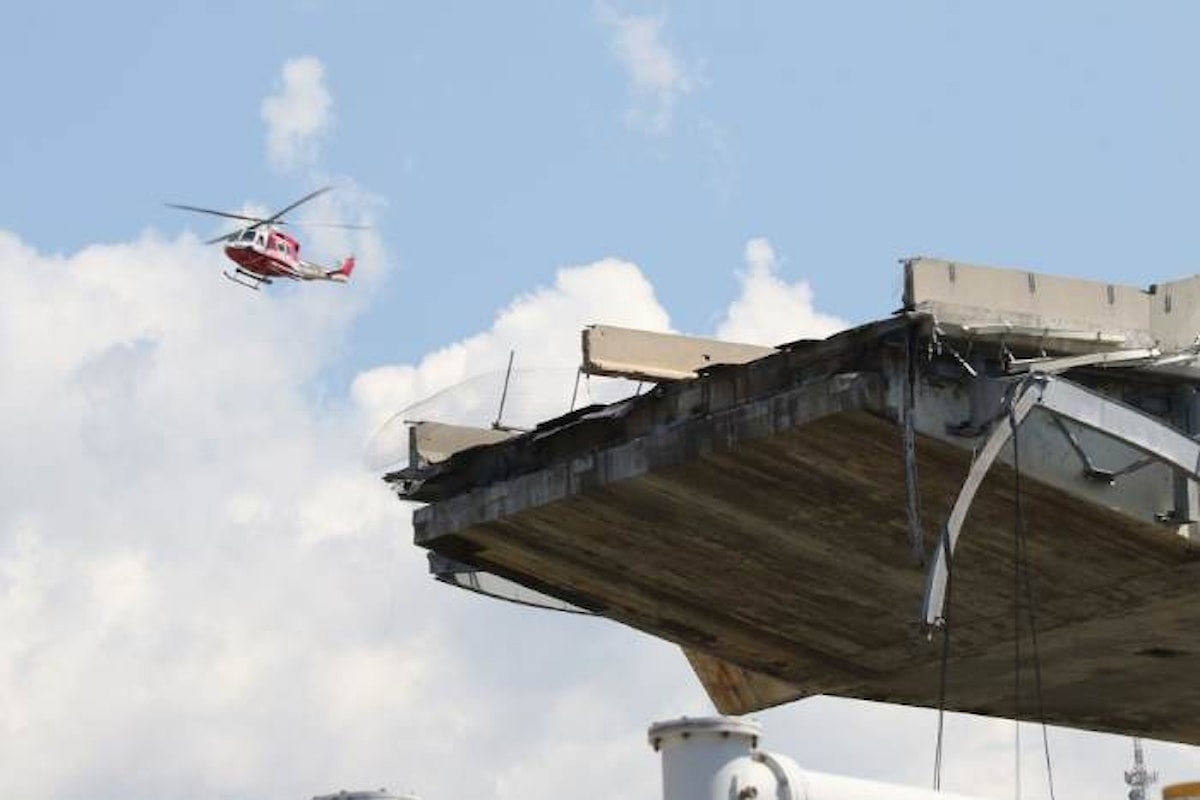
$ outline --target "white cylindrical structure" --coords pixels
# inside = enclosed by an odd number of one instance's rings
[[[761,728],[756,722],[729,717],[684,718],[656,723],[649,728],[648,737],[652,746],[662,754],[664,800],[737,800],[750,784],[752,772],[764,773],[756,776],[760,781],[771,778],[764,768],[755,764],[750,757],[757,744]]]
[[[756,722],[730,717],[685,718],[656,723],[650,727],[648,737],[652,746],[663,754],[663,800],[823,800],[980,800],[965,796],[801,770],[792,759],[756,749],[761,729]]]

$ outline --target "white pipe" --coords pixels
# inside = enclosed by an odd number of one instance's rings
[[[648,734],[651,745],[662,753],[664,800],[819,800],[980,800],[966,796],[803,770],[790,758],[756,749],[761,728],[756,722],[730,717],[685,718],[652,724]]]
[[[648,733],[651,745],[662,753],[664,800],[707,800],[711,798],[748,800],[740,794],[754,781],[761,783],[764,777],[769,781],[769,773],[750,759],[761,729],[757,722],[728,717],[685,718],[653,724]]]

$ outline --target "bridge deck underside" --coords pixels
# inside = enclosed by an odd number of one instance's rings
[[[905,484],[899,431],[894,423],[865,410],[850,410],[616,480],[583,482],[561,498],[519,491],[520,478],[453,497],[453,509],[432,505],[417,515],[417,543],[441,553],[477,564],[657,636],[793,683],[803,691],[931,707],[937,704],[941,640],[927,641],[918,628],[924,569],[914,563],[905,521]],[[1194,599],[1200,568],[1188,543],[1153,523],[1142,523],[1025,478],[1023,495],[1028,558],[1033,578],[1046,717],[1055,724],[1200,743],[1200,604]],[[1000,465],[987,478],[967,521],[954,566],[947,704],[950,709],[1009,717],[1014,713],[1014,474]],[[929,549],[970,464],[967,451],[923,437],[917,443],[921,496]],[[1021,648],[1026,660],[1024,714],[1035,708],[1028,631]],[[495,503],[503,495],[503,514],[462,514],[472,504]]]

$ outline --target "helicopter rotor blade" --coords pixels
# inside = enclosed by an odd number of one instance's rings
[[[276,220],[274,224],[305,227],[328,228],[359,230],[369,230],[372,226],[359,224],[309,221],[294,221]]]
[[[172,208],[200,213],[204,213],[227,218],[247,221],[261,224],[266,221],[262,218],[198,207],[188,205],[171,203],[164,203],[165,206]]]
[[[334,223],[290,222],[282,219],[283,215],[331,190],[333,186],[326,186],[317,189],[268,217],[263,218],[183,204],[165,203],[167,207],[199,213],[203,213],[250,223],[236,230],[206,241],[205,244],[214,244],[234,238],[248,230],[254,230],[265,225],[282,225],[343,228],[350,229],[364,229],[368,226]]]
[[[262,220],[258,220],[258,224],[270,224],[275,222],[289,212],[303,204],[331,190],[333,186],[324,186],[308,194],[277,212],[271,216]]]
[[[248,228],[241,228],[206,241],[202,244],[209,245],[214,244],[235,238]]]

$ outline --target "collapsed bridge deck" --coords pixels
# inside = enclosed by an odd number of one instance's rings
[[[921,623],[930,558],[938,552],[940,532],[980,445],[999,423],[1018,374],[1060,363],[1062,376],[1177,429],[1188,430],[1196,411],[1195,380],[1164,352],[1150,322],[1139,330],[1136,319],[1108,339],[1090,334],[1078,319],[1032,336],[1009,323],[1002,339],[941,323],[963,304],[923,307],[912,286],[946,263],[910,264],[909,313],[817,341],[797,342],[740,364],[707,367],[694,378],[661,383],[647,394],[551,420],[530,433],[465,449],[390,476],[406,498],[429,504],[415,511],[416,543],[438,555],[683,645],[719,709],[734,714],[817,693],[926,706],[938,704],[941,636],[927,637]],[[1038,410],[1019,429],[1021,497],[1047,722],[1200,743],[1200,658],[1194,480],[1111,432],[1073,425]],[[1009,445],[976,494],[953,557],[947,708],[1000,716],[1013,715],[1014,601],[1029,599],[1014,579],[1016,480]],[[912,459],[904,459],[905,421],[914,433]],[[1106,358],[1130,353],[1123,369],[1112,369]],[[970,267],[950,272],[960,285],[971,278]],[[905,510],[919,506],[920,525]]]

